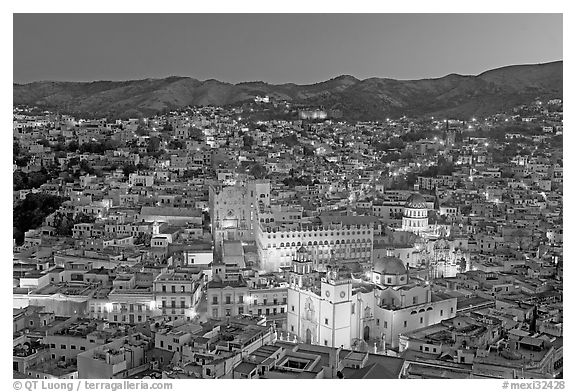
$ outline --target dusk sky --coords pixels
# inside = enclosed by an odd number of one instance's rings
[[[200,80],[212,78],[231,83],[260,80],[271,83],[315,83],[343,74],[349,74],[361,79],[376,77],[403,79],[435,78],[454,73],[470,75],[506,65],[551,62],[562,59],[562,14],[124,14],[14,14],[14,82],[21,83],[42,80],[74,81],[123,80],[166,77],[172,75],[193,77]]]

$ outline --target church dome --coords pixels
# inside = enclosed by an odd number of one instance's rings
[[[405,206],[406,208],[419,209],[425,209],[427,208],[425,199],[422,195],[415,193],[410,196],[407,200]]]
[[[403,275],[407,274],[407,270],[403,263],[399,258],[395,257],[384,257],[386,258],[376,260],[373,265],[373,271],[382,275]]]

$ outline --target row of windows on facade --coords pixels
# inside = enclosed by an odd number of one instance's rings
[[[163,300],[161,303],[161,308],[177,308],[176,303],[178,303],[174,300],[173,299],[170,303],[171,306],[167,306],[167,301]],[[180,304],[179,308],[187,308],[186,301],[182,300],[181,302],[180,300]]]
[[[428,226],[428,223],[424,221],[418,221],[414,222],[414,221],[407,220],[406,222],[406,226],[409,227],[423,227]]]
[[[265,314],[267,316],[281,314],[285,314],[285,310],[282,306],[281,308],[275,308],[257,309],[257,316],[261,316]],[[224,311],[224,316],[228,317],[232,315],[232,309],[226,308]],[[216,308],[212,310],[212,317],[219,317],[219,309]],[[238,310],[238,314],[244,314],[244,307],[239,305]],[[248,312],[251,315],[253,315],[254,311],[249,309]]]
[[[129,321],[133,323],[136,320],[139,322],[143,322],[144,320],[143,316],[141,315],[137,315],[136,319],[130,319],[132,320]],[[113,321],[115,322],[119,322],[119,320],[118,315],[113,315]],[[122,315],[121,320],[121,322],[125,322],[127,321],[126,316],[127,315]]]
[[[179,317],[183,318],[186,312],[185,313],[185,308],[180,308],[180,310],[178,312],[177,309],[171,308],[173,309],[165,308],[163,309],[162,310],[162,315],[164,316],[169,314],[174,315],[178,314],[182,315]],[[191,319],[188,315],[187,319],[188,321]],[[176,319],[177,317],[173,318]],[[169,318],[170,320],[172,319],[170,318]]]
[[[67,345],[65,344],[61,344],[60,347],[60,349],[65,350],[67,349]],[[78,346],[74,345],[70,345],[70,349],[72,350],[76,350]],[[50,348],[54,349],[56,348],[56,344],[52,343],[50,344]],[[83,346],[81,346],[80,345],[79,350],[84,351],[87,349]]]
[[[404,207],[403,206],[397,207],[387,208],[385,207],[373,206],[373,210],[381,212],[384,208],[384,210],[388,210],[392,212],[402,212],[404,211]]]
[[[308,237],[329,236],[352,235],[362,235],[371,234],[371,230],[364,230],[362,231],[351,231],[335,232],[331,233],[322,231],[313,233],[308,233],[304,232],[300,234],[295,233],[289,234],[279,234],[280,239],[285,237],[287,238],[291,238]],[[275,233],[267,236],[268,239],[277,238]]]
[[[229,295],[225,297],[225,304],[232,304],[231,297]],[[212,304],[217,306],[218,302],[218,296],[213,296]],[[239,295],[237,304],[238,303],[244,303],[244,297],[243,295]],[[273,305],[277,305],[279,304],[278,299],[274,298],[272,302]],[[268,302],[269,301],[265,298],[264,298],[262,304],[267,306]],[[287,298],[283,296],[282,303],[282,304],[286,304],[287,302]],[[254,305],[258,305],[258,299],[254,299],[253,302]]]
[[[129,304],[128,306],[116,304],[113,304],[112,312],[119,312],[117,311],[123,312],[127,311],[132,313],[136,311],[139,312],[145,311],[149,308],[145,305],[139,304],[135,305],[133,304]],[[104,306],[99,306],[95,307],[94,305],[91,305],[90,310],[92,313],[97,312],[103,312],[107,313],[108,309]]]
[[[428,307],[426,310],[422,309],[418,312],[414,311],[411,312],[411,315],[415,315],[415,314],[424,312],[425,311],[432,311],[433,309],[432,307]],[[366,308],[365,317],[369,318],[373,316],[370,311],[369,308]],[[352,304],[351,310],[351,314],[354,315],[355,313],[355,304]],[[417,296],[416,296],[414,297],[413,298],[413,304],[417,304]],[[295,307],[293,304],[291,307],[291,311],[295,313]],[[380,320],[376,318],[376,325],[380,325]],[[452,306],[450,311],[452,315],[454,313],[454,309]],[[443,309],[440,309],[440,315],[442,318],[443,314]],[[384,328],[387,328],[387,321],[384,321]],[[326,326],[328,324],[328,320],[326,317],[325,322]],[[404,321],[404,325],[406,328],[406,325],[407,321]],[[421,316],[420,319],[421,324],[423,319]],[[394,299],[392,299],[392,303],[394,303]]]
[[[186,287],[185,285],[181,285],[180,288],[180,292],[184,292],[186,291]],[[172,293],[176,293],[176,285],[172,285],[171,287],[171,291]],[[167,287],[166,285],[162,285],[162,292],[167,292]],[[193,262],[193,259],[192,260]]]
[[[171,351],[173,350],[173,346],[169,344],[168,343],[167,348],[170,352]],[[164,341],[161,340],[160,343],[160,348],[164,348]],[[176,349],[177,352],[180,352],[180,347],[177,346]],[[178,343],[176,340],[174,343]]]
[[[260,218],[260,223],[271,223],[275,222],[275,218],[271,217],[269,218]],[[301,219],[301,217],[297,215],[289,215],[288,218],[290,220],[297,220]],[[286,220],[285,218],[287,217],[283,216],[282,218],[284,218],[281,220]]]
[[[278,247],[291,247],[310,246],[325,245],[323,246],[334,245],[342,245],[353,246],[363,244],[371,243],[371,239],[363,239],[358,241],[354,240],[348,240],[344,241],[336,240],[337,241],[331,240],[332,241],[325,240],[324,242],[320,241],[321,242],[313,241],[308,241],[308,243],[294,242],[291,243],[287,242],[288,243],[281,242]],[[271,243],[273,244],[268,243],[266,248],[276,247],[276,243]]]
[[[421,211],[423,210],[413,210],[410,209],[406,210],[406,216],[413,217],[427,217],[428,215],[427,210]]]
[[[317,255],[328,255],[332,253],[332,252],[336,255],[344,255],[348,253],[355,254],[353,253],[371,252],[371,247],[365,246],[364,247],[358,246],[354,247],[350,246],[352,247],[346,248],[317,249],[314,253]],[[294,250],[288,250],[285,254],[282,250],[279,257],[290,256],[295,258],[298,253]],[[269,243],[266,249],[276,249],[275,245],[271,247]],[[279,246],[278,249],[282,249]]]
[[[388,323],[389,322],[385,321],[383,323],[383,328],[386,329],[388,328]],[[407,328],[408,327],[407,320],[404,320],[403,323],[403,328]],[[324,323],[325,325],[329,325],[329,321],[328,318],[325,318]],[[425,323],[424,322],[424,318],[422,317],[420,317],[419,322],[421,324]],[[379,326],[380,326],[380,319],[376,319],[376,325]],[[291,328],[291,332],[294,332],[294,327],[292,324]]]

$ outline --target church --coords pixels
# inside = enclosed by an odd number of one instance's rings
[[[414,193],[407,200],[405,204],[402,220],[402,232],[412,233],[420,237],[414,247],[411,261],[416,258],[418,264],[427,268],[428,272],[428,279],[448,277],[453,277],[460,272],[464,272],[469,269],[469,257],[466,251],[456,245],[457,241],[449,240],[450,234],[450,229],[442,225],[435,224],[431,226],[429,223],[429,212],[432,203],[426,201],[422,195]]]
[[[386,348],[398,348],[400,334],[432,325],[456,315],[456,299],[432,294],[431,287],[420,280],[410,278],[409,272],[400,259],[392,256],[376,261],[370,270],[361,278],[353,276],[350,272],[333,265],[329,267],[325,273],[315,271],[304,247],[301,247],[292,265],[288,290],[287,331],[298,336],[299,340],[306,343],[334,347],[357,348],[363,345],[374,347],[375,351],[382,351]]]
[[[412,194],[407,200],[404,209],[402,219],[402,230],[417,233],[426,232],[429,230],[428,223],[428,207],[424,197],[419,194]]]

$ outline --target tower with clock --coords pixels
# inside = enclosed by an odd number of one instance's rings
[[[344,279],[340,278],[337,267],[328,265],[326,275],[321,282],[321,295],[323,300],[333,304],[350,301],[352,286],[351,280],[347,278]]]
[[[350,343],[351,329],[353,324],[351,311],[352,307],[352,283],[350,278],[340,278],[337,267],[328,265],[326,275],[321,282],[321,291],[320,322],[320,336],[319,343],[334,347],[348,347]]]

